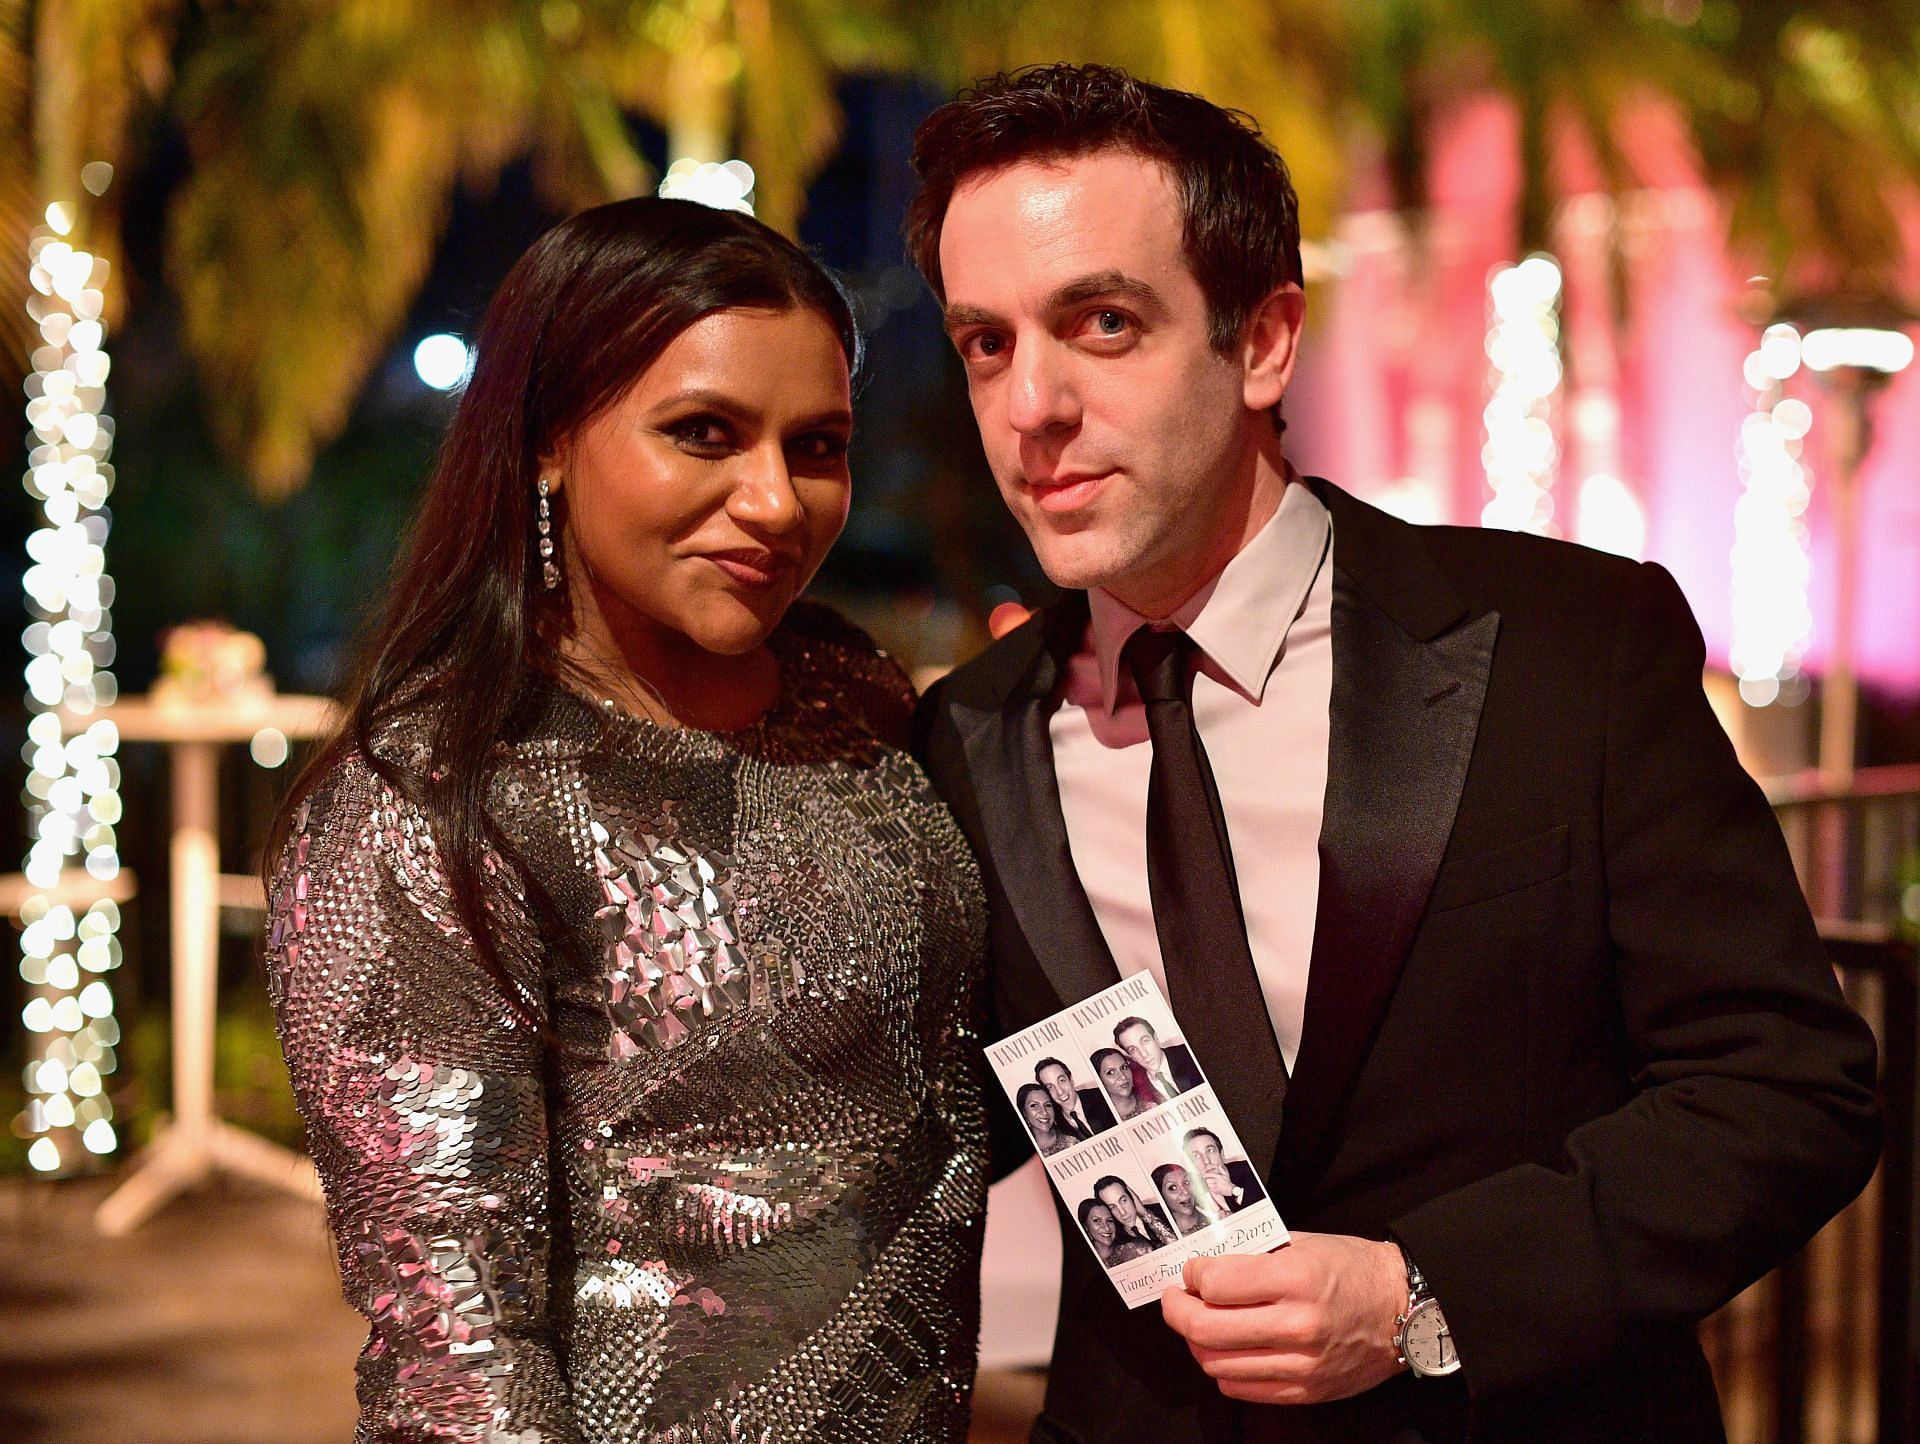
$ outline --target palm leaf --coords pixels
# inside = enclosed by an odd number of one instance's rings
[[[28,372],[30,352],[39,344],[38,331],[24,311],[29,291],[25,258],[29,234],[40,219],[33,159],[31,116],[31,53],[29,0],[0,0],[0,259],[0,312],[5,312],[0,327],[0,373],[9,381],[8,392],[17,395],[16,382]]]
[[[317,444],[337,433],[365,376],[410,305],[430,262],[461,162],[460,132],[415,84],[393,49],[347,25],[302,25],[290,11],[281,20],[234,29],[202,51],[182,90],[194,167],[169,216],[168,255],[172,280],[182,299],[187,338],[214,399],[212,423],[219,440],[244,459],[255,485],[267,496],[283,496],[305,480]],[[338,84],[342,73],[355,76],[351,89]]]

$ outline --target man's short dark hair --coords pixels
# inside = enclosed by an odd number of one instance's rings
[[[1073,1076],[1071,1068],[1059,1059],[1047,1057],[1037,1061],[1033,1071],[1037,1082],[1042,1071],[1048,1067],[1058,1067],[1067,1074],[1069,1082],[1072,1082]]]
[[[1184,257],[1207,302],[1210,344],[1222,355],[1231,354],[1256,308],[1279,284],[1302,281],[1298,200],[1286,167],[1250,117],[1192,94],[1145,82],[1113,66],[1054,63],[983,78],[928,116],[916,133],[911,161],[921,184],[909,207],[905,233],[911,257],[943,304],[946,292],[939,264],[939,237],[954,190],[968,178],[1024,161],[1066,159],[1106,150],[1125,151],[1162,164],[1173,182],[1182,212]]]
[[[1191,1129],[1183,1136],[1183,1151],[1190,1151],[1195,1139],[1203,1136],[1211,1139],[1224,1155],[1224,1144],[1216,1132],[1203,1126]]]
[[[1117,1045],[1122,1033],[1136,1026],[1145,1027],[1154,1037],[1157,1043],[1158,1039],[1157,1030],[1149,1020],[1136,1016],[1129,1016],[1116,1025],[1113,1031],[1114,1038]]]

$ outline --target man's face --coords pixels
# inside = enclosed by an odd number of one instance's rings
[[[1124,1030],[1116,1039],[1120,1047],[1136,1062],[1150,1073],[1159,1073],[1165,1056],[1150,1025],[1142,1023]]]
[[[1230,1191],[1231,1185],[1222,1148],[1218,1140],[1207,1134],[1194,1139],[1188,1149],[1188,1154],[1198,1169],[1217,1187],[1227,1187]]]
[[[1041,1069],[1036,1078],[1046,1089],[1056,1104],[1063,1108],[1072,1108],[1077,1101],[1070,1074],[1064,1066],[1056,1064]]]
[[[1170,175],[1158,162],[1110,149],[1071,159],[1024,162],[972,177],[956,190],[944,220],[939,249],[949,335],[961,355],[986,456],[1005,501],[1027,534],[1048,577],[1065,588],[1106,587],[1143,612],[1163,616],[1229,558],[1245,538],[1258,446],[1272,435],[1264,414],[1247,406],[1243,356],[1223,357],[1209,345],[1207,304],[1182,252],[1182,213]]]
[[[1131,1229],[1138,1220],[1138,1212],[1136,1202],[1130,1190],[1123,1184],[1111,1184],[1096,1194],[1109,1208],[1122,1226]]]

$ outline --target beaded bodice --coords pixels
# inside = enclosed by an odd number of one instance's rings
[[[345,761],[307,799],[277,878],[268,959],[284,1044],[327,1194],[348,1297],[373,1324],[359,1364],[363,1439],[482,1441],[962,1440],[977,1332],[977,1256],[987,1168],[975,1018],[984,926],[976,871],[957,829],[903,747],[912,694],[895,666],[831,613],[803,605],[774,636],[783,690],[767,717],[735,734],[663,729],[613,714],[553,684],[537,723],[503,758],[488,810],[565,922],[563,937],[541,936],[513,870],[489,860],[488,901],[508,970],[539,1010],[530,1027],[485,972],[455,914],[424,814],[361,759]],[[404,725],[390,739],[395,766],[424,766]]]

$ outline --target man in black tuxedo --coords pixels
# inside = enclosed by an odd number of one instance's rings
[[[1195,1175],[1221,1215],[1230,1215],[1265,1198],[1253,1166],[1243,1158],[1227,1160],[1219,1135],[1209,1128],[1194,1128],[1183,1137],[1183,1148],[1194,1168]]]
[[[1202,1077],[1186,1046],[1178,1043],[1162,1046],[1151,1023],[1139,1017],[1129,1017],[1121,1021],[1113,1030],[1115,1043],[1143,1070],[1162,1102],[1201,1085]]]
[[[1115,1120],[1102,1091],[1098,1088],[1077,1089],[1067,1064],[1049,1057],[1036,1064],[1034,1071],[1036,1081],[1046,1088],[1055,1105],[1063,1129],[1083,1141],[1114,1126]]]
[[[1154,972],[1293,1240],[1276,1252],[1194,1260],[1158,1310],[1125,1308],[1086,1249],[1065,1250],[1060,1319],[1039,1441],[1318,1441],[1687,1444],[1724,1437],[1695,1322],[1793,1252],[1864,1184],[1878,1152],[1873,1040],[1837,992],[1774,820],[1703,699],[1703,640],[1665,571],[1527,535],[1407,525],[1287,465],[1279,413],[1304,315],[1296,206],[1285,168],[1249,125],[1207,103],[1098,67],[1053,66],[985,82],[928,118],[916,139],[910,248],[942,304],[995,481],[1063,597],[931,690],[919,714],[919,753],[978,852],[988,895],[995,1036],[1032,1024],[1140,969]],[[1030,1149],[1001,1109],[1006,1167]]]
[[[1116,1223],[1120,1238],[1134,1240],[1154,1250],[1174,1241],[1177,1235],[1160,1205],[1143,1203],[1128,1183],[1111,1174],[1096,1181],[1093,1192],[1095,1197],[1108,1208]]]

